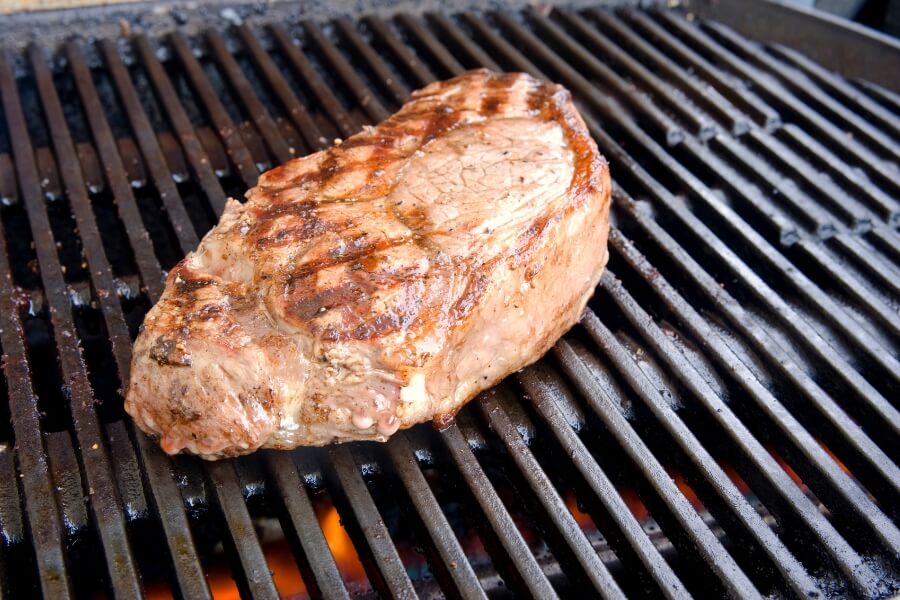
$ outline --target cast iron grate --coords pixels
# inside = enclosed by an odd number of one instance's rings
[[[689,21],[681,12],[602,10],[348,18],[326,23],[276,23],[152,39],[141,36],[87,43],[75,38],[53,54],[38,46],[0,60],[0,233],[0,335],[4,380],[0,400],[0,595],[193,597],[244,596],[547,597],[577,592],[608,596],[887,596],[898,591],[900,332],[900,97],[871,84],[843,80],[788,48],[759,45],[716,23]],[[130,345],[145,312],[162,291],[162,275],[214,224],[227,196],[240,197],[263,169],[323,147],[389,115],[415,87],[476,67],[527,71],[570,87],[616,177],[610,265],[581,323],[543,359],[470,405],[443,433],[419,426],[384,445],[362,444],[205,463],[184,457],[169,459],[123,418],[119,390],[128,373]]]

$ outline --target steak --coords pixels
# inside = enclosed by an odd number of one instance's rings
[[[480,69],[421,89],[393,116],[322,152],[291,161],[262,175],[243,205],[230,199],[218,225],[168,275],[164,295],[148,313],[135,345],[125,408],[142,430],[157,437],[167,453],[185,451],[210,459],[249,453],[259,448],[289,448],[353,440],[385,440],[399,429],[429,420],[445,426],[464,404],[511,373],[537,360],[578,320],[606,265],[610,182],[608,168],[565,89],[524,74],[496,74]]]

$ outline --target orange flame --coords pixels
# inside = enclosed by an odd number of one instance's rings
[[[365,571],[349,535],[341,523],[339,514],[333,504],[323,502],[318,508],[317,515],[327,542],[335,559],[339,570],[345,579],[351,581],[366,581]]]
[[[723,462],[719,463],[725,473],[743,495],[746,496],[750,493],[750,487],[731,464]]]
[[[819,439],[816,439],[817,442],[822,448],[829,456],[839,467],[843,471],[848,475],[852,476],[852,473],[848,467],[840,460],[837,457],[831,450],[828,446]]]
[[[567,508],[582,529],[596,529],[594,522],[588,514],[581,511],[581,510],[578,506],[576,497],[574,491],[570,490],[566,493],[565,503]]]
[[[648,519],[649,515],[649,511],[640,499],[634,489],[629,487],[623,487],[618,490],[621,497],[638,522],[642,523]]]
[[[685,498],[687,498],[695,510],[700,511],[704,510],[704,505],[693,489],[688,484],[680,472],[672,472],[671,476],[676,486]]]
[[[366,581],[366,575],[352,541],[342,524],[337,510],[330,501],[319,498],[316,503],[316,513],[324,535],[342,576],[348,581]],[[287,541],[282,539],[264,545],[263,550],[269,569],[272,573],[275,585],[281,598],[308,598],[307,588],[292,551]],[[217,600],[237,600],[241,598],[238,586],[227,563],[221,562],[208,566],[207,571],[207,578],[213,598]],[[147,582],[145,592],[149,600],[167,600],[174,597],[166,582]]]
[[[306,586],[289,546],[284,539],[263,545],[263,550],[269,570],[272,574],[275,585],[281,598],[308,598]],[[219,563],[209,567],[206,574],[211,593],[215,600],[240,600],[241,596],[237,585],[227,564]],[[151,582],[146,585],[145,592],[148,599],[153,600],[167,600],[173,598],[172,592],[164,582]]]
[[[367,575],[349,535],[341,522],[339,513],[329,498],[320,496],[314,499],[316,515],[340,573],[347,582],[367,582]],[[284,598],[308,598],[308,592],[290,546],[284,539],[264,545],[263,550],[280,596]],[[208,566],[207,576],[213,597],[217,600],[238,600],[240,596],[239,589],[226,562]],[[651,515],[634,488],[622,486],[617,490],[628,508],[639,522],[645,522]],[[590,515],[579,509],[574,491],[570,490],[565,493],[564,500],[566,506],[580,527],[587,530],[597,528]],[[688,499],[696,510],[703,510],[703,503],[679,471],[670,470],[669,474],[681,493]],[[145,595],[152,600],[167,600],[174,597],[166,582],[147,582]],[[460,540],[467,555],[474,556],[485,552],[477,532],[472,531]],[[750,487],[731,464],[719,461],[720,466],[743,495],[751,493]],[[807,487],[799,476],[774,448],[768,447],[769,452],[781,467],[802,490],[806,491]],[[851,475],[850,471],[821,440],[816,440],[842,470]]]
[[[799,475],[794,470],[781,456],[773,447],[767,445],[767,449],[779,465],[800,488],[806,493],[808,488]]]

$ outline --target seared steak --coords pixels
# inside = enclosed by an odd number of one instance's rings
[[[394,116],[323,152],[291,161],[264,174],[243,205],[230,199],[219,224],[169,273],[164,295],[148,314],[135,346],[125,408],[143,430],[159,437],[165,452],[187,451],[210,459],[249,453],[261,447],[288,448],[352,440],[384,440],[399,429],[430,419],[445,425],[466,402],[510,373],[535,361],[578,319],[606,264],[610,182],[607,168],[565,89],[522,74],[493,74],[481,69],[418,90]]]

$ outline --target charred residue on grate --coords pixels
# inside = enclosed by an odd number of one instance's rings
[[[668,12],[625,10],[367,17],[358,22],[250,24],[197,35],[70,44],[42,70],[32,54],[14,84],[24,115],[2,114],[26,128],[35,160],[24,190],[4,180],[0,213],[12,284],[4,287],[4,401],[16,436],[4,469],[26,468],[48,451],[51,477],[36,472],[20,480],[21,509],[51,529],[29,529],[3,543],[4,591],[54,587],[46,568],[70,574],[75,595],[93,595],[99,574],[114,591],[141,584],[149,595],[170,587],[188,598],[209,594],[200,566],[211,572],[214,591],[235,589],[257,597],[300,590],[332,596],[357,593],[481,596],[562,594],[587,585],[603,595],[671,596],[717,590],[734,594],[885,595],[896,586],[898,381],[897,262],[897,100],[882,89],[837,78],[787,49],[759,46],[713,23],[691,23]],[[396,110],[411,88],[479,66],[527,70],[570,87],[617,180],[610,267],[583,321],[547,357],[464,411],[458,425],[441,434],[419,428],[383,446],[261,455],[215,466],[180,457],[171,462],[122,418],[119,382],[139,321],[161,290],[161,276],[212,226],[226,196],[240,197],[262,169],[325,146]],[[62,384],[79,366],[64,358],[48,311],[74,301],[71,331],[80,342],[93,400],[124,529],[93,512],[111,499],[67,500],[106,468],[73,433],[73,414]],[[36,251],[48,251],[45,239],[33,241],[22,192],[41,197],[67,292],[44,292]],[[114,551],[126,538],[141,581],[113,569],[100,550]],[[0,173],[27,168],[0,131]],[[66,549],[53,542],[54,512],[73,531]],[[108,276],[88,270],[85,253],[109,263]],[[171,560],[160,561],[145,550],[153,541],[168,548]],[[3,530],[16,531],[15,510],[5,503]],[[266,535],[285,536],[291,555],[286,559]],[[74,146],[79,178],[58,148]],[[54,496],[53,476],[73,480]],[[60,115],[45,103],[55,94]]]

